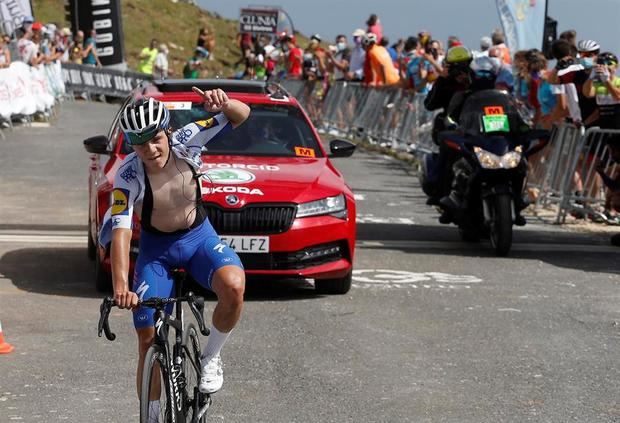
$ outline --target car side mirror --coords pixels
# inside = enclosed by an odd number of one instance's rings
[[[101,135],[88,138],[83,141],[84,146],[87,152],[95,154],[109,154],[108,147],[109,141],[107,136]]]
[[[343,140],[339,139],[334,139],[329,143],[331,153],[330,157],[350,157],[354,152],[356,148],[356,145],[348,141]]]

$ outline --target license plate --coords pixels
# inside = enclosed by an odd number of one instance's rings
[[[269,253],[269,237],[237,236],[221,236],[222,241],[238,253]]]
[[[492,132],[510,132],[510,128],[508,119],[508,115],[499,114],[501,115],[487,115],[483,116],[483,124],[485,133]]]

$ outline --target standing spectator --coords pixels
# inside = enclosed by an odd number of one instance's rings
[[[11,58],[10,51],[7,46],[4,37],[0,38],[0,68],[6,68],[10,66],[11,62]]]
[[[365,75],[364,79],[366,83],[372,86],[380,86],[397,84],[400,80],[398,72],[394,66],[390,56],[386,48],[377,44],[377,38],[374,33],[370,32],[366,34],[363,43],[367,53],[367,63],[370,63],[367,67],[370,71],[369,75]]]
[[[500,29],[496,29],[492,34],[491,38],[492,40],[492,44],[498,48],[502,51],[503,63],[508,64],[512,64],[512,60],[510,51],[508,47],[505,43],[505,37],[504,33]]]
[[[483,56],[488,56],[489,54],[489,50],[492,46],[492,42],[491,38],[487,36],[483,36],[480,40],[480,50],[478,51],[473,51],[474,57]]]
[[[388,53],[389,53],[396,68],[399,69],[400,64],[400,60],[403,53],[405,41],[401,38],[402,39],[398,39],[398,41],[388,48]]]
[[[364,29],[356,29],[352,34],[354,46],[350,57],[349,66],[349,70],[346,76],[347,79],[353,81],[362,81],[364,77],[363,70],[364,72],[364,65],[366,57],[366,52],[362,45],[362,40],[365,34]]]
[[[23,62],[32,66],[37,66],[41,61],[38,49],[36,45],[32,40],[33,35],[33,31],[31,29],[24,32],[18,42],[18,51],[19,57]]]
[[[147,47],[143,48],[139,56],[139,61],[137,69],[139,72],[147,74],[153,74],[153,64],[158,53],[157,46],[157,39],[153,38],[150,43]]]
[[[168,58],[169,50],[166,44],[160,44],[158,53],[155,58],[153,65],[153,74],[154,78],[159,79],[164,79],[169,76],[169,69]]]
[[[366,22],[367,26],[367,33],[372,33],[376,35],[376,44],[379,45],[381,44],[383,37],[383,29],[379,19],[376,14],[371,14]]]
[[[349,69],[349,64],[351,53],[347,43],[347,39],[346,36],[341,34],[336,37],[335,54],[328,50],[327,55],[334,77],[335,81],[341,81],[346,79],[345,77]]]
[[[308,74],[314,74],[312,77],[319,80],[323,80],[327,71],[326,66],[326,62],[327,56],[325,50],[320,46],[321,38],[319,34],[315,34],[311,36],[310,43],[304,55],[304,64],[303,64],[305,76],[311,76]]]
[[[514,91],[515,81],[515,77],[513,74],[513,68],[511,65],[503,63],[503,54],[502,50],[496,47],[492,47],[486,52],[488,56],[495,65],[497,69],[497,76],[495,82],[495,89],[504,90],[512,94]],[[518,64],[525,63],[524,57],[518,52],[515,55],[514,62],[515,66]]]
[[[578,85],[583,86],[590,77],[600,51],[600,46],[596,41],[590,40],[582,40],[577,44],[577,49],[579,57],[579,62],[584,69],[577,72],[576,81]],[[579,105],[583,119],[584,126],[589,127],[594,126],[598,126],[598,119],[599,115],[595,97],[591,98],[585,95],[582,89],[578,91],[579,101]]]
[[[292,79],[302,79],[303,50],[296,45],[296,41],[293,35],[284,34],[281,38],[282,46],[285,56],[287,78]]]
[[[200,29],[197,41],[196,47],[201,47],[209,52],[208,60],[214,60],[215,38],[212,32],[206,26]]]
[[[84,58],[82,63],[85,65],[101,67],[102,66],[97,53],[96,36],[96,30],[92,28],[89,32],[89,37],[85,40],[84,45],[84,50],[82,54]]]
[[[83,45],[84,35],[83,31],[79,30],[75,34],[73,42],[70,48],[69,59],[72,63],[78,64],[82,64],[83,58]]]
[[[198,46],[194,51],[193,56],[187,60],[183,69],[183,75],[185,79],[195,79],[199,78],[202,67],[202,60],[209,54],[206,50]]]
[[[411,36],[407,38],[405,42],[398,69],[399,69],[402,80],[406,81],[406,89],[413,89],[413,85],[411,80],[407,78],[407,70],[409,63],[417,57],[419,47],[419,43],[416,37]]]
[[[408,84],[417,92],[423,94],[428,94],[431,85],[443,71],[442,67],[439,63],[439,43],[435,40],[430,40],[424,50],[423,55],[417,56],[412,59],[407,66],[406,77]]]
[[[562,32],[559,37],[559,39],[567,41],[570,44],[571,48],[571,56],[576,57],[578,52],[576,44],[577,36],[577,34],[575,30],[570,29]]]

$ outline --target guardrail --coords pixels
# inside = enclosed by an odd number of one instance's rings
[[[319,130],[334,135],[363,138],[375,143],[387,145],[395,150],[416,153],[435,151],[436,147],[431,138],[432,121],[435,113],[426,111],[423,104],[424,96],[396,87],[375,88],[363,86],[359,83],[343,82],[335,82],[329,88],[321,81],[284,80],[280,82],[302,105]]]
[[[613,177],[620,168],[612,156],[608,143],[611,137],[620,137],[620,130],[594,128],[585,129],[564,123],[554,127],[549,146],[529,163],[532,167],[527,187],[536,191],[535,208],[557,205],[556,223],[564,224],[569,213],[579,217],[588,217],[595,221],[604,222],[608,219],[604,213],[607,196],[607,191],[597,169]]]

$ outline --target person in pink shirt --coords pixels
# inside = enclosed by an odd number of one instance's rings
[[[383,38],[383,31],[382,26],[378,17],[376,14],[371,14],[366,22],[367,26],[367,33],[374,33],[377,37],[377,44],[380,44]]]

